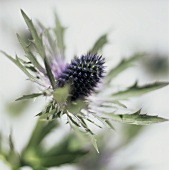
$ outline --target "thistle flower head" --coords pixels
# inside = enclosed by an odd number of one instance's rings
[[[51,118],[52,119],[60,117],[64,114],[67,116],[67,121],[72,128],[76,130],[77,128],[82,132],[89,135],[93,144],[97,151],[98,151],[94,134],[89,127],[87,122],[93,123],[95,125],[100,128],[100,124],[95,123],[93,119],[97,119],[101,123],[113,129],[112,121],[117,121],[121,123],[144,125],[166,121],[166,119],[156,116],[142,115],[139,110],[134,112],[126,107],[121,101],[133,97],[161,88],[168,85],[168,82],[162,82],[141,86],[136,83],[133,86],[126,88],[126,90],[119,91],[111,92],[112,87],[111,80],[117,76],[123,71],[132,65],[134,61],[135,61],[144,55],[143,54],[137,53],[132,56],[128,59],[122,60],[122,62],[114,68],[110,69],[106,76],[102,87],[98,92],[93,94],[93,97],[83,100],[92,93],[100,81],[104,73],[104,57],[95,54],[102,49],[107,42],[107,34],[100,37],[96,42],[88,54],[77,57],[71,61],[71,63],[66,65],[64,53],[65,48],[64,43],[64,27],[62,27],[59,19],[55,15],[56,24],[55,28],[49,29],[45,28],[41,23],[39,26],[42,31],[43,38],[39,34],[33,23],[25,13],[21,11],[24,19],[28,27],[33,38],[31,42],[35,48],[31,48],[25,41],[23,38],[18,35],[18,39],[25,52],[27,59],[23,60],[16,55],[15,59],[3,51],[0,51],[2,53],[13,62],[28,76],[31,81],[35,82],[43,88],[40,93],[35,93],[26,95],[16,100],[35,98],[39,96],[48,96],[50,99],[44,110],[37,114],[39,116],[44,115],[47,119]],[[123,111],[123,113],[118,114],[118,111]],[[40,60],[44,62],[39,62]]]
[[[70,85],[70,100],[73,101],[78,99],[82,99],[87,96],[91,94],[91,93],[97,85],[102,77],[103,77],[104,69],[104,60],[101,56],[90,54],[86,54],[88,55],[83,55],[72,60],[70,64],[67,65],[62,73],[58,76],[57,83],[57,87],[62,87],[66,84],[69,83]]]

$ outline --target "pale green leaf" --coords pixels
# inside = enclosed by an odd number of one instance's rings
[[[119,107],[117,108],[122,107],[123,108],[127,108],[124,104],[117,100],[108,100],[110,101],[105,101],[101,103],[96,104],[98,103],[95,104],[99,107],[110,108],[115,108]]]
[[[10,60],[15,64],[17,65],[17,64],[16,60],[5,52],[1,50],[0,51],[2,54],[3,54]]]
[[[77,116],[77,117],[79,120],[79,122],[81,125],[85,130],[85,132],[90,133],[88,134],[94,135],[94,134],[87,125],[83,119],[84,118],[81,118]]]
[[[135,54],[131,57],[128,59],[123,59],[115,68],[111,69],[107,75],[106,82],[108,83],[114,78],[120,74],[122,72],[133,65],[133,63],[139,59],[140,58],[144,56],[146,54],[141,53],[137,53]]]
[[[99,38],[95,43],[92,48],[93,49],[89,50],[90,53],[95,54],[102,50],[102,49],[108,42],[107,38],[107,34],[105,34],[100,37]]]
[[[60,51],[62,57],[64,58],[65,45],[64,42],[64,34],[65,28],[62,26],[60,21],[59,18],[55,12],[55,27],[54,31],[57,39],[57,44]]]
[[[80,126],[77,121],[73,119],[74,118],[69,115],[67,115],[70,120],[75,126],[80,127]]]
[[[33,72],[37,73],[37,69],[36,71],[35,67],[27,65],[25,65],[26,68]]]
[[[51,111],[54,107],[54,101],[50,101],[45,107],[44,111],[43,109],[43,114],[46,114],[50,112],[50,109]]]
[[[112,94],[112,97],[119,100],[119,99],[121,100],[122,99],[126,99],[132,97],[139,96],[152,91],[162,88],[168,85],[169,83],[167,82],[158,82],[150,84],[149,84],[142,86],[138,86],[137,81],[134,85],[123,91],[118,92],[114,94]]]
[[[53,38],[53,34],[52,33],[53,29],[47,28],[39,21],[36,22],[38,22],[38,26],[42,29],[43,33],[43,34],[47,40],[48,42],[48,46],[46,46],[48,50],[49,51],[51,56],[48,57],[55,57],[53,56],[57,57],[58,55],[58,51],[57,50],[59,49],[56,48],[57,46],[56,38]]]
[[[16,64],[27,76],[31,79],[35,79],[34,76],[31,75],[27,70],[20,62],[18,57],[16,55],[16,59],[15,62],[16,60]]]
[[[34,66],[36,68],[40,71],[40,72],[45,73],[45,72],[44,68],[40,65],[36,58],[30,50],[29,48],[29,44],[28,46],[23,39],[17,34],[17,37],[20,43],[26,54],[25,56],[27,57]]]
[[[113,103],[120,106],[120,107],[127,108],[126,105],[125,105],[119,101],[117,100],[113,100]]]
[[[114,130],[115,130],[115,129],[112,124],[108,119],[103,117],[97,116],[97,114],[93,114],[94,117],[97,118],[101,123],[102,121],[102,124],[106,126],[106,127],[111,129]]]
[[[160,122],[168,121],[168,119],[163,118],[156,116],[149,115],[145,114],[140,114],[140,112],[141,110],[138,111],[132,114],[118,114],[110,113],[105,115],[109,116],[113,121],[116,121],[122,123],[130,124],[143,125],[147,125]]]
[[[35,45],[36,49],[40,56],[44,59],[45,55],[45,51],[42,40],[42,37],[39,36],[34,25],[33,24],[32,20],[30,19],[29,18],[22,9],[21,11],[22,15],[29,29],[29,31],[30,31],[33,38],[33,41]]]
[[[46,57],[45,56],[44,61],[47,74],[48,77],[51,83],[53,89],[57,88],[56,87],[56,81],[53,74],[49,65]]]
[[[64,87],[55,89],[54,92],[53,97],[54,95],[54,98],[57,102],[59,104],[62,106],[66,101],[69,95],[69,85],[65,85]]]
[[[49,120],[50,118],[53,119],[59,117],[60,117],[61,114],[63,114],[61,110],[60,112],[60,108],[58,108],[58,105],[57,105],[55,100],[53,100],[49,102],[45,107],[42,112],[39,113],[35,116],[41,116],[40,119],[44,120],[42,119],[46,119]]]
[[[94,137],[94,133],[89,129],[87,125],[83,119],[83,118],[76,116],[73,117],[75,118],[71,117],[68,113],[67,115],[68,117],[68,121],[71,127],[74,129],[78,136],[81,136],[81,134],[86,133],[88,134],[91,139],[93,145],[98,152],[96,141],[96,139]],[[79,128],[83,128],[83,132],[81,129]],[[72,125],[74,124],[75,126]]]
[[[15,64],[28,76],[31,80],[36,81],[36,78],[28,72],[26,68],[21,64],[19,60],[20,60],[16,55],[16,59],[13,58],[9,55],[3,51],[0,51],[2,53]]]
[[[60,118],[64,113],[63,111],[59,111],[55,112],[52,116],[52,119]]]
[[[115,129],[110,120],[106,119],[105,118],[105,122],[109,128],[110,127],[112,130],[116,130]]]
[[[43,95],[43,93],[33,93],[35,94],[24,95],[21,97],[15,100],[16,101],[27,99],[30,99],[35,98],[39,96]]]
[[[93,121],[87,117],[83,117],[80,115],[77,116],[79,117],[83,120],[84,119],[91,123],[100,128],[103,128],[101,126],[97,124]]]
[[[94,135],[89,135],[91,139],[91,141],[94,147],[98,153],[99,153],[99,152],[96,139]]]

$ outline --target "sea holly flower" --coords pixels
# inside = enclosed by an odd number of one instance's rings
[[[104,61],[101,56],[100,56],[89,54],[85,55],[82,55],[79,59],[79,57],[71,61],[71,64],[67,65],[66,67],[57,78],[57,87],[63,87],[66,83],[70,83],[70,89],[71,87],[70,96],[70,100],[73,101],[77,100],[78,99],[84,99],[84,97],[90,95],[90,94],[103,76],[104,70],[104,65],[103,67]]]
[[[29,45],[21,36],[17,35],[19,41],[22,47],[25,52],[26,60],[20,59],[17,55],[15,59],[3,51],[0,51],[13,62],[28,76],[31,81],[36,83],[42,88],[41,92],[25,95],[17,100],[36,98],[40,96],[48,97],[50,100],[45,107],[37,116],[45,117],[48,119],[52,119],[60,117],[63,115],[67,115],[67,122],[77,133],[77,130],[89,135],[93,144],[97,151],[98,151],[96,143],[95,135],[89,126],[89,122],[100,128],[105,125],[109,128],[114,129],[112,123],[115,121],[122,123],[141,125],[147,125],[153,123],[162,122],[168,120],[157,116],[152,116],[145,114],[141,114],[141,110],[132,111],[124,105],[122,101],[129,98],[141,95],[168,85],[168,82],[158,82],[141,86],[136,83],[132,86],[120,91],[110,92],[112,79],[119,75],[123,71],[129,67],[132,66],[135,61],[144,56],[144,54],[138,53],[135,54],[128,59],[124,59],[115,67],[109,70],[105,69],[106,63],[105,58],[99,53],[108,41],[107,40],[107,34],[102,35],[88,52],[72,59],[70,63],[67,63],[65,58],[64,32],[64,28],[61,24],[56,14],[55,17],[55,21],[56,25],[55,28],[46,28],[42,23],[38,22],[38,26],[36,29],[33,23],[25,13],[21,10],[22,15],[28,27],[33,40],[31,40]],[[35,48],[31,48],[32,44]],[[120,110],[121,114],[117,114]]]

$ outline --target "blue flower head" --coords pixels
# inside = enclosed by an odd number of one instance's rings
[[[86,54],[88,55],[83,55],[72,60],[70,64],[66,65],[65,69],[61,72],[57,79],[57,87],[62,87],[66,84],[69,83],[70,85],[70,100],[73,101],[77,100],[78,99],[82,99],[87,96],[91,94],[91,93],[100,81],[103,76],[104,70],[104,60],[101,56],[90,54]]]

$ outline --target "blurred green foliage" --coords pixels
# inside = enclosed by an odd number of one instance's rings
[[[58,166],[65,164],[77,162],[81,157],[88,153],[88,150],[76,144],[78,141],[75,136],[71,133],[65,137],[58,143],[57,143],[50,147],[47,147],[44,141],[44,140],[54,129],[58,128],[59,125],[57,121],[53,120],[54,121],[45,122],[47,121],[38,120],[36,125],[28,142],[24,148],[23,149],[21,153],[19,153],[15,150],[14,143],[12,136],[12,132],[8,138],[9,142],[9,148],[10,149],[6,150],[2,146],[0,150],[0,158],[11,167],[12,170],[16,170],[20,167],[28,166],[32,167],[32,169],[37,170],[48,169],[46,168]],[[4,143],[1,143],[3,139],[1,135],[0,141],[0,146]],[[76,147],[73,146],[75,145]]]

